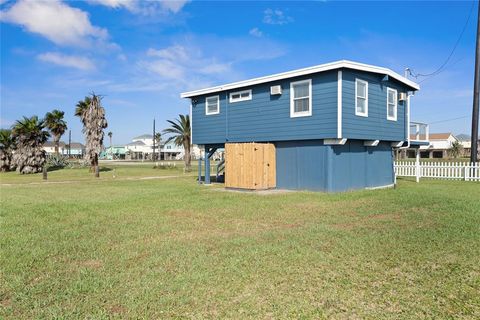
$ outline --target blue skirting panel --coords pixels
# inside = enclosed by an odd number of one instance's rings
[[[288,141],[275,143],[276,148],[277,188],[286,189],[300,189],[333,192],[384,186],[393,184],[393,166],[392,149],[389,142],[382,142],[374,147],[365,147],[362,140],[348,140],[345,145],[324,145],[322,140],[309,140],[307,141]]]

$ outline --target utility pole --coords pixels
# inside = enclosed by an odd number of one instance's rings
[[[156,135],[155,128],[155,117],[153,120],[153,137],[152,135],[153,140],[153,144],[152,159],[153,163],[155,160],[155,154],[156,156],[155,149],[155,133]]]
[[[479,115],[479,105],[480,67],[480,22],[479,18],[480,14],[480,1],[478,4],[476,43],[475,65],[474,80],[474,89],[472,118],[471,141],[471,162],[477,162],[478,133]]]

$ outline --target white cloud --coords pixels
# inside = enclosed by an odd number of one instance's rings
[[[230,63],[212,63],[200,68],[199,68],[198,72],[202,74],[208,75],[211,74],[221,74],[230,71],[231,65]]]
[[[140,64],[150,71],[155,73],[165,78],[182,81],[186,75],[187,69],[185,65],[179,64],[174,61],[166,59],[158,59],[160,60],[155,60],[147,62],[143,62]]]
[[[183,46],[179,45],[175,45],[164,49],[158,50],[151,48],[150,47],[147,51],[147,55],[149,56],[162,58],[171,60],[175,60],[186,61],[190,58],[186,48]]]
[[[263,36],[263,32],[260,30],[258,29],[260,28],[254,27],[256,28],[252,28],[249,32],[250,35],[257,37],[261,37]]]
[[[93,41],[105,42],[108,37],[107,30],[91,24],[88,13],[76,8],[71,7],[64,3],[57,0],[20,0],[6,10],[2,10],[0,18],[1,22],[7,22],[23,26],[27,31],[41,35],[45,37],[58,45],[77,46],[86,46]]]
[[[88,2],[92,4],[96,4],[105,6],[116,9],[123,8],[125,8],[129,10],[135,10],[136,8],[136,0],[87,0]]]
[[[173,0],[171,1],[167,0],[163,0],[165,1],[161,1],[160,3],[163,8],[172,12],[175,13],[179,12],[188,1],[189,0]]]
[[[287,24],[294,21],[295,20],[291,17],[286,15],[282,10],[276,9],[271,9],[269,8],[264,11],[264,15],[263,22],[267,24],[278,25],[282,25]]]
[[[189,82],[192,77],[198,78],[213,75],[218,75],[230,71],[230,64],[225,62],[218,61],[216,57],[206,58],[199,49],[193,46],[185,46],[177,44],[163,49],[157,49],[149,48],[146,53],[149,59],[140,61],[139,65],[143,68],[158,75],[163,78],[175,81],[184,84]]]
[[[122,53],[117,55],[117,59],[120,61],[125,62],[128,60],[127,56],[124,54]]]
[[[76,68],[77,69],[86,71],[95,70],[95,65],[92,60],[85,57],[80,56],[66,55],[58,53],[52,52],[49,52],[38,55],[37,58],[38,59],[45,62],[49,62],[60,66]]]
[[[185,5],[190,0],[154,0],[150,1],[134,0],[88,0],[89,3],[101,5],[116,9],[124,8],[135,14],[152,15],[161,12],[165,12],[178,13]]]
[[[176,90],[188,90],[225,82],[235,81],[245,77],[238,66],[247,62],[275,59],[285,53],[284,49],[274,42],[250,37],[238,38],[220,38],[213,36],[200,37],[186,36],[183,41],[164,48],[149,48],[137,64],[140,69],[138,74],[144,74],[147,70],[151,83],[163,83]],[[218,48],[229,48],[229,50],[218,50]]]

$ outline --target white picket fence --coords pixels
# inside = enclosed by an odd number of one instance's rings
[[[417,181],[421,178],[450,179],[454,179],[468,181],[480,181],[480,162],[475,163],[459,162],[425,162],[403,161],[395,161],[394,165],[395,169],[395,176],[416,177]]]

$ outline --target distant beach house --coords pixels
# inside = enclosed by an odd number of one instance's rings
[[[59,143],[59,153],[64,156],[69,156],[76,158],[82,158],[85,153],[85,147],[83,144],[76,142],[72,142],[70,146],[61,140]],[[43,151],[44,149],[47,154],[48,155],[53,155],[55,152],[55,144],[51,141],[47,141],[43,146]]]
[[[112,146],[106,147],[104,151],[102,151],[100,155],[100,159],[105,160],[124,160],[126,155],[125,145],[114,145]]]
[[[430,143],[427,145],[420,147],[420,158],[448,158],[449,154],[449,149],[451,149],[454,142],[458,142],[458,139],[451,133],[430,133],[429,137]]]
[[[152,159],[153,147],[153,136],[150,134],[143,134],[132,139],[132,142],[125,145],[126,159],[133,160],[143,160]],[[183,146],[178,146],[172,141],[165,143],[161,140],[160,151],[160,160],[179,160],[183,159],[184,155],[184,150]],[[200,152],[197,146],[193,146],[192,158],[195,158],[199,156]],[[159,150],[158,151],[159,146],[157,144],[155,147],[155,153],[158,154]]]
[[[226,162],[225,179],[228,184],[229,176],[239,181],[254,170],[252,184],[254,188],[273,167],[273,186],[286,189],[304,189],[330,191],[342,191],[354,189],[383,187],[392,185],[394,181],[393,160],[393,149],[405,146],[418,146],[428,143],[428,125],[410,122],[409,111],[411,94],[419,89],[418,84],[386,68],[343,60],[335,62],[183,93],[180,97],[191,99],[192,143],[201,145],[205,152],[205,182],[210,183],[210,157],[218,148],[226,148]],[[252,147],[252,156],[244,154],[245,148],[233,146],[253,142],[267,145],[274,150],[268,161],[261,155],[263,148]]]
[[[464,157],[468,157],[470,155],[471,147],[471,139],[469,135],[462,134],[456,135],[450,132],[445,133],[429,133],[429,143],[420,147],[419,150],[421,158],[441,159],[441,158],[445,159],[450,157],[449,151],[452,147],[455,142],[459,142],[462,146],[462,151],[460,156]],[[410,148],[403,151],[399,156],[399,158],[415,158],[415,153],[417,149],[413,148]],[[412,139],[415,138],[412,134]]]
[[[471,152],[472,145],[471,140],[471,136],[466,134],[458,134],[460,135],[456,135],[456,137],[461,144],[463,148],[463,156],[465,157],[469,157]],[[477,150],[479,150],[479,155],[480,153],[480,136],[478,140],[478,145]]]

